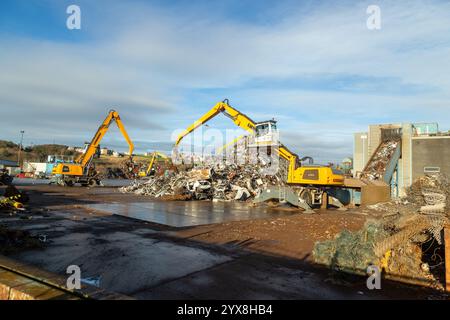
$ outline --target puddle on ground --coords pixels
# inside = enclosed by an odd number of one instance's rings
[[[233,221],[268,218],[273,217],[292,215],[292,212],[277,212],[264,207],[251,207],[248,203],[232,202],[190,201],[153,201],[151,202],[111,203],[106,203],[90,204],[85,206],[91,209],[103,211],[123,216],[175,227],[184,227]]]

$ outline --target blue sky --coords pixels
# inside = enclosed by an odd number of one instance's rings
[[[302,156],[311,155],[319,162],[338,161],[352,153],[353,133],[366,130],[369,124],[405,122],[438,122],[442,130],[450,129],[450,3],[446,1],[410,1],[406,4],[399,1],[171,1],[49,1],[2,0],[0,6],[0,129],[0,139],[19,140],[19,130],[25,130],[25,144],[56,143],[79,145],[90,139],[98,125],[112,106],[118,110],[139,151],[158,149],[168,151],[171,147],[174,130],[183,129],[219,101],[228,98],[231,104],[257,121],[277,118],[283,142]],[[71,3],[81,7],[81,30],[67,30],[66,25],[66,9]],[[381,30],[368,30],[366,7],[375,3],[381,7]],[[104,138],[103,144],[126,151],[126,146],[116,128]],[[209,126],[221,129],[235,129],[226,117],[217,117]]]

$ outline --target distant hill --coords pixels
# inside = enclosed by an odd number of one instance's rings
[[[67,150],[68,146],[64,145],[52,144],[45,144],[41,145],[37,145],[24,147],[21,152],[21,159],[28,161],[38,162],[42,162],[46,161],[48,155],[65,155],[70,156],[74,155],[74,151]],[[10,141],[0,140],[0,159],[5,160],[10,160],[17,161],[18,157],[19,145]]]

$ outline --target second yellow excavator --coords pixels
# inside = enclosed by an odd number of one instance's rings
[[[111,123],[115,121],[119,129],[129,145],[129,151],[128,153],[131,159],[134,149],[134,145],[125,129],[117,111],[111,110],[103,122],[98,129],[84,153],[79,156],[73,163],[59,163],[52,169],[52,174],[56,180],[55,182],[61,185],[72,186],[76,183],[79,183],[83,186],[93,186],[101,184],[97,172],[93,166],[92,163],[94,156],[99,148],[100,142],[108,130]]]
[[[288,197],[292,198],[293,192],[298,199],[289,201],[296,203],[299,201],[306,204],[311,207],[323,204],[324,194],[333,194],[333,197],[340,198],[345,198],[341,201],[346,203],[349,196],[345,191],[340,189],[344,184],[344,175],[339,171],[329,166],[318,165],[310,164],[302,165],[301,161],[312,158],[306,157],[301,159],[294,153],[278,141],[278,132],[275,120],[256,122],[234,108],[229,104],[228,99],[218,103],[209,111],[202,116],[179,135],[175,141],[175,149],[184,137],[217,115],[221,113],[228,117],[238,126],[255,135],[254,143],[253,147],[262,148],[260,147],[274,146],[280,157],[286,160],[288,164],[286,183],[293,187],[288,190],[284,189],[280,191],[283,195],[282,198]]]
[[[170,158],[168,156],[160,152],[154,151],[152,154],[152,156],[148,166],[146,170],[141,170],[138,175],[141,177],[146,177],[151,176],[154,172],[154,167],[158,157],[162,158],[165,162],[166,161]]]

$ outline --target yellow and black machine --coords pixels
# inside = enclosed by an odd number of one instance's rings
[[[344,183],[344,177],[343,173],[329,166],[309,164],[302,164],[302,161],[313,159],[309,157],[300,158],[294,153],[278,141],[278,132],[275,120],[256,122],[234,108],[229,104],[228,99],[218,103],[210,110],[202,116],[179,135],[176,140],[175,145],[176,149],[183,138],[190,133],[217,115],[221,113],[228,117],[238,126],[255,136],[255,142],[254,147],[263,149],[269,146],[274,146],[280,157],[287,161],[288,165],[286,179],[286,183],[290,187],[272,188],[262,193],[258,198],[262,201],[273,199],[277,199],[283,202],[290,202],[290,203],[308,210],[315,206],[322,205],[325,198],[328,203],[328,195],[330,195],[331,203],[341,207],[343,203],[347,204],[351,196],[347,191],[343,189]]]
[[[131,159],[134,148],[134,145],[127,133],[120,117],[117,111],[111,110],[103,122],[98,129],[96,133],[87,147],[84,153],[79,156],[73,163],[59,163],[53,167],[52,173],[58,184],[66,186],[72,186],[76,183],[79,183],[83,186],[91,186],[100,185],[101,183],[99,176],[92,163],[94,156],[99,148],[100,142],[108,130],[111,123],[115,121],[119,129],[127,142],[129,146],[129,154]]]
[[[164,159],[164,161],[168,161],[169,157],[166,155],[160,152],[154,151],[152,154],[151,159],[148,166],[146,170],[142,170],[138,172],[139,177],[148,177],[154,175],[155,171],[154,168],[156,163],[158,159],[158,157]]]

